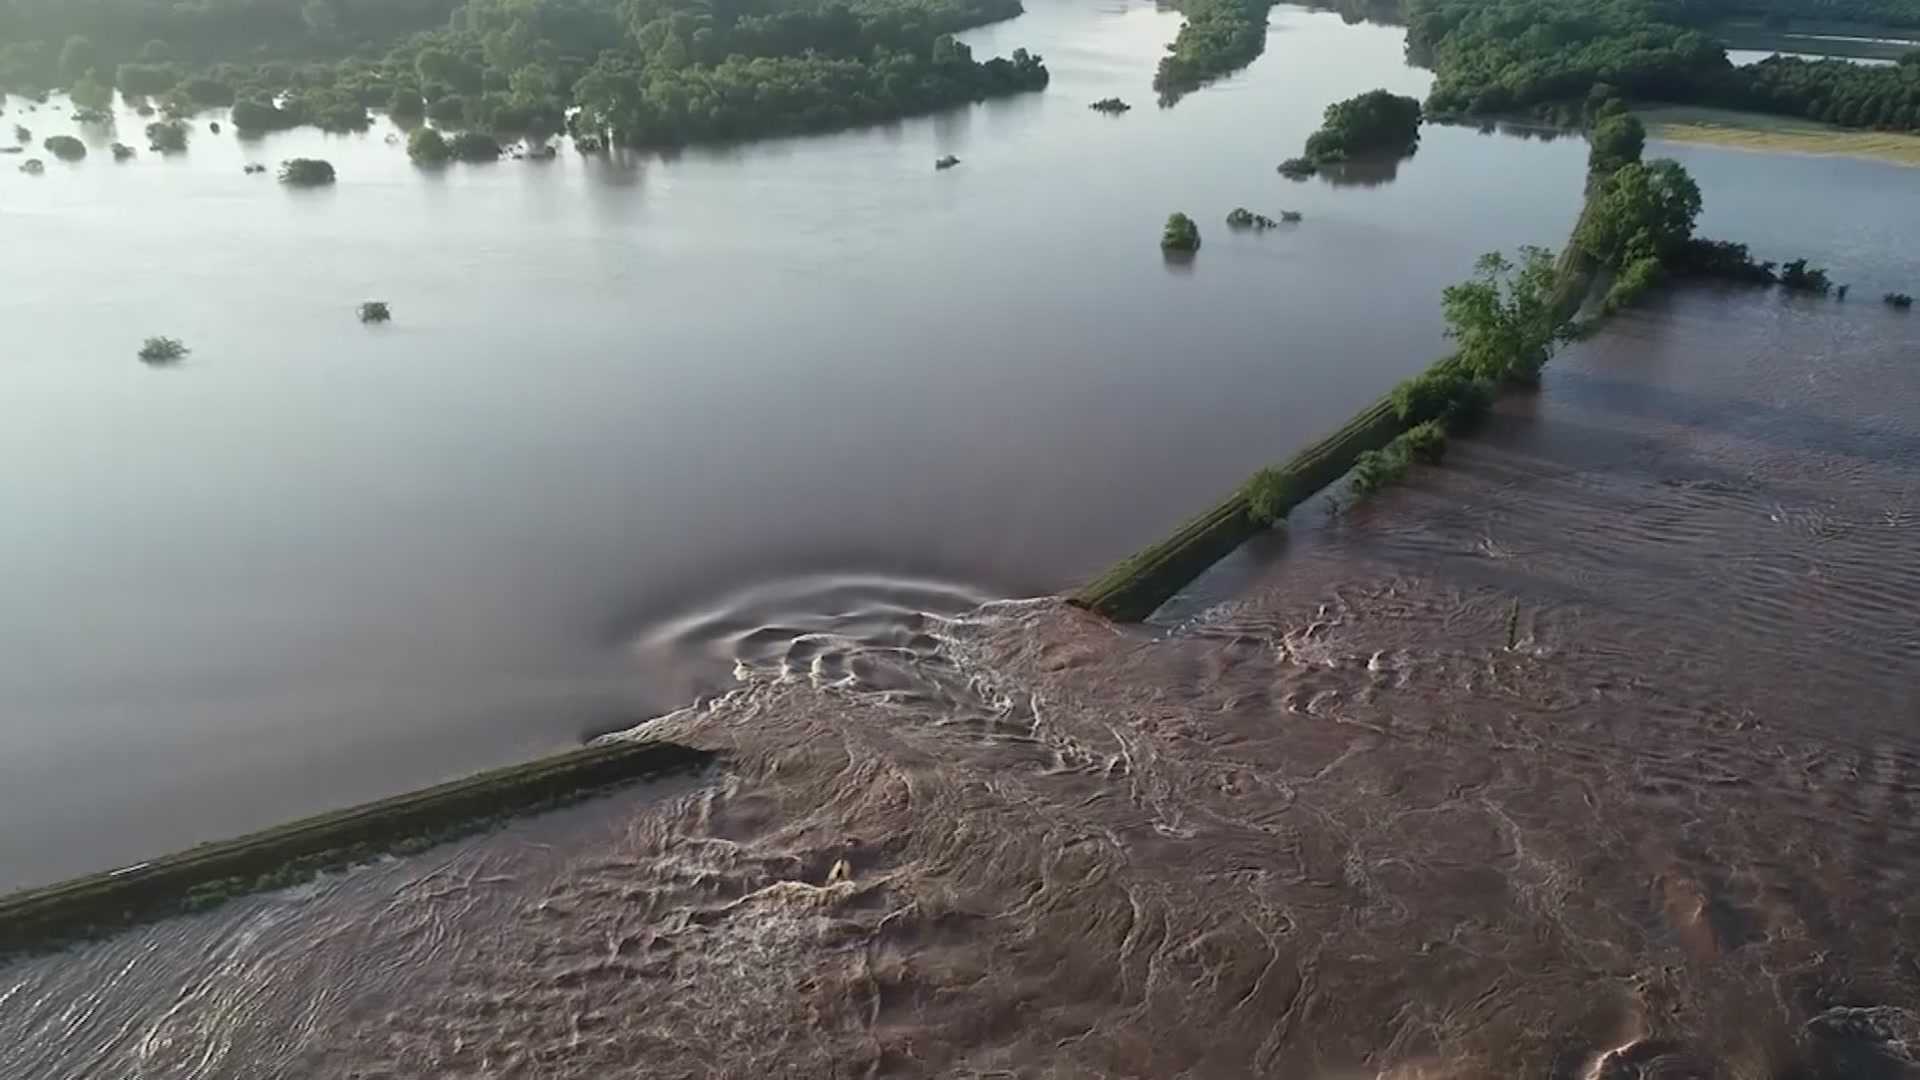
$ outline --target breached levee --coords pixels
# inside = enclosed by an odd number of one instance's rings
[[[1170,537],[1133,554],[1067,597],[1069,602],[1120,623],[1142,621],[1183,588],[1247,540],[1282,520],[1292,509],[1346,474],[1364,452],[1381,450],[1413,425],[1398,414],[1390,395],[1375,402],[1334,433],[1304,449],[1273,470],[1280,497],[1256,514],[1251,481],[1210,509],[1188,520]],[[1555,267],[1557,277],[1551,316],[1557,325],[1572,319],[1588,295],[1598,269],[1588,255],[1570,241]],[[1585,201],[1573,232],[1577,236],[1592,202]],[[1439,361],[1429,372],[1450,362],[1449,358]]]
[[[483,828],[508,816],[552,807],[648,776],[696,769],[713,761],[714,753],[670,742],[642,741],[600,744],[486,772],[398,796],[314,816],[225,841],[209,843],[131,866],[0,897],[0,955],[43,950],[173,914],[203,908],[240,894],[294,884],[327,869],[345,866],[385,853],[413,850]]]

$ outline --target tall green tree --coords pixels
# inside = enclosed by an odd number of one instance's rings
[[[1473,278],[1444,289],[1442,305],[1448,337],[1457,343],[1459,361],[1471,376],[1488,379],[1527,379],[1535,377],[1562,340],[1554,318],[1552,301],[1557,279],[1552,253],[1545,248],[1530,246],[1521,248],[1517,264],[1496,251],[1482,255],[1476,262]]]
[[[1591,199],[1574,238],[1577,245],[1608,266],[1619,267],[1650,258],[1665,261],[1677,254],[1690,238],[1702,206],[1701,190],[1682,166],[1668,158],[1625,165],[1612,174]]]

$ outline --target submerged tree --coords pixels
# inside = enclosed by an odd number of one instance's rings
[[[410,159],[417,164],[431,165],[445,163],[451,155],[447,142],[438,130],[423,126],[413,131],[409,136],[407,146]]]
[[[44,140],[43,146],[53,156],[64,161],[75,161],[83,159],[87,153],[86,145],[75,137],[68,135],[55,135]]]
[[[306,187],[331,185],[336,180],[335,168],[323,159],[293,158],[282,162],[278,176],[279,181],[288,185]]]
[[[186,150],[188,141],[188,128],[180,121],[160,121],[148,125],[146,130],[151,150],[162,154],[182,152]]]
[[[190,351],[179,339],[163,336],[148,337],[139,350],[137,355],[142,361],[152,365],[166,364],[176,362],[185,357]]]
[[[477,131],[466,131],[455,134],[445,145],[451,157],[464,162],[487,162],[496,161],[504,151],[496,139],[488,133]]]
[[[1187,214],[1176,212],[1169,216],[1163,230],[1160,247],[1169,252],[1189,254],[1197,251],[1202,243],[1197,225]]]
[[[368,301],[362,303],[358,309],[358,315],[361,322],[366,323],[383,323],[389,321],[391,316],[388,304],[383,301]]]

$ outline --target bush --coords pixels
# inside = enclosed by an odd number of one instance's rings
[[[1473,377],[1456,362],[1449,361],[1436,365],[1427,372],[1402,382],[1392,393],[1392,401],[1396,414],[1402,422],[1416,427],[1435,422],[1453,430],[1459,430],[1483,414],[1492,403],[1495,387],[1491,380]]]
[[[163,364],[176,362],[185,357],[190,351],[179,339],[161,336],[147,338],[136,355],[144,362],[151,364]]]
[[[335,182],[336,176],[334,168],[329,162],[320,159],[296,158],[282,162],[278,177],[279,181],[289,185],[306,187],[330,185]]]
[[[1237,207],[1227,215],[1226,222],[1230,228],[1264,230],[1276,227],[1278,223],[1274,219],[1251,211],[1244,207]]]
[[[177,121],[160,121],[148,125],[146,131],[152,151],[162,153],[171,153],[182,152],[187,148],[188,138],[188,130],[185,125]]]
[[[389,321],[391,316],[388,304],[383,301],[366,301],[359,306],[358,315],[361,322],[366,323],[383,323]]]
[[[450,156],[457,160],[465,162],[494,162],[505,152],[491,134],[475,131],[468,131],[455,134],[446,144]]]
[[[1278,166],[1278,170],[1282,175],[1295,180],[1305,180],[1316,174],[1318,170],[1317,164],[1312,160],[1306,157],[1296,157],[1285,160]]]
[[[123,143],[116,142],[111,145],[111,153],[115,162],[123,162],[134,157],[136,152],[133,147]]]
[[[1291,473],[1279,468],[1267,467],[1258,471],[1248,482],[1244,490],[1249,502],[1249,511],[1254,520],[1264,525],[1272,525],[1281,520],[1294,501],[1295,487]]]
[[[1897,292],[1889,292],[1883,295],[1883,302],[1895,308],[1906,309],[1912,306],[1914,299],[1911,295]]]
[[[1602,302],[1602,310],[1610,314],[1624,307],[1629,306],[1664,277],[1664,266],[1657,257],[1647,256],[1630,263],[1618,273]]]
[[[1192,253],[1197,251],[1202,243],[1197,225],[1187,214],[1176,212],[1169,216],[1163,230],[1161,246],[1165,251],[1181,253]]]
[[[83,159],[87,153],[86,146],[78,139],[69,135],[57,135],[47,138],[43,143],[44,148],[55,157],[64,161],[75,161]]]
[[[1404,442],[1411,460],[1436,465],[1443,459],[1447,442],[1447,432],[1439,421],[1427,421],[1406,431],[1396,440]]]
[[[1825,271],[1818,268],[1809,268],[1805,258],[1783,263],[1779,273],[1779,282],[1785,289],[1825,295],[1831,291],[1831,283]]]
[[[446,140],[436,129],[421,126],[410,134],[407,145],[409,157],[417,164],[430,165],[444,163],[450,158],[450,151]]]
[[[1407,447],[1401,440],[1397,439],[1382,450],[1368,450],[1359,455],[1351,472],[1351,488],[1356,495],[1371,494],[1401,479],[1405,474],[1410,464]]]

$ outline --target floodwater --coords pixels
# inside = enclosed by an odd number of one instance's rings
[[[1894,167],[1657,144],[1702,181],[1708,234],[1750,242],[1762,258],[1810,257],[1856,287],[1847,303],[1733,288],[1663,294],[1555,360],[1537,393],[1512,396],[1439,467],[1358,505],[1322,497],[1225,562],[1146,628],[1116,628],[1052,599],[988,600],[956,576],[789,575],[611,635],[674,656],[738,661],[728,692],[638,729],[724,752],[722,764],[429,851],[0,968],[0,1076],[31,1078],[565,1078],[767,1076],[1480,1078],[1907,1078],[1920,1071],[1920,936],[1911,899],[1920,877],[1920,619],[1920,321],[1873,298],[1920,279],[1897,216],[1914,174]],[[1037,485],[1087,438],[1127,457],[1135,476],[1079,478],[1169,512],[1123,537],[1134,510],[1087,505],[1108,530],[1084,543],[1130,549],[1240,475],[1157,494],[1148,478],[1218,457],[1236,430],[1261,460],[1244,408],[1271,412],[1266,438],[1290,446],[1345,414],[1278,420],[1347,392],[1370,399],[1398,360],[1357,344],[1298,355],[1278,310],[1313,316],[1279,294],[1185,328],[1197,338],[1245,332],[1271,369],[1214,384],[1210,410],[1166,366],[1222,363],[1204,349],[1102,356],[1184,409],[1185,425],[1065,411],[1049,419],[1057,450],[1009,485]],[[1399,223],[1436,144],[1579,160],[1585,149],[1438,130],[1389,185],[1276,188],[1310,213],[1298,234],[1242,243],[1212,229],[1196,266],[1156,287],[1236,294],[1284,266],[1273,246],[1359,205]],[[981,486],[999,520],[940,524],[1044,555],[1047,532]],[[993,410],[969,414],[981,462],[1024,438],[1022,384]],[[489,628],[460,606],[420,619],[416,648],[486,639]],[[1379,280],[1341,282],[1381,313],[1353,335],[1429,311],[1432,298],[1381,297]],[[1065,347],[1020,355],[1089,378],[1090,360]],[[1251,72],[1150,120],[1253,86],[1278,51]],[[879,408],[874,382],[839,387],[850,408]],[[557,506],[577,497],[547,479],[521,496]],[[341,379],[360,368],[345,354],[306,357]],[[1553,209],[1558,228],[1512,241],[1559,243],[1573,207]],[[170,384],[225,368],[197,357]],[[628,645],[629,679],[646,670],[648,650]],[[1059,256],[1037,244],[1003,270]],[[812,511],[778,501],[789,530]],[[387,367],[429,362],[395,350]]]
[[[28,1077],[576,1078],[729,1076],[1866,1078],[1913,1077],[1920,1052],[1920,982],[1912,895],[1920,879],[1920,621],[1920,323],[1880,306],[1692,289],[1655,300],[1554,362],[1537,394],[1507,398],[1486,428],[1404,486],[1336,512],[1322,500],[1221,569],[1235,593],[1148,630],[1121,630],[1053,600],[1005,601],[902,623],[897,640],[814,634],[743,670],[737,690],[641,729],[725,752],[718,769],[514,825],[505,831],[0,970],[0,1075]]]
[[[812,629],[889,633],[902,616],[1056,591],[1088,578],[1442,352],[1438,294],[1484,250],[1562,241],[1577,211],[1585,145],[1434,128],[1392,182],[1347,187],[1278,177],[1330,101],[1378,86],[1424,95],[1431,76],[1402,63],[1401,31],[1278,8],[1267,54],[1247,72],[1159,111],[1149,83],[1179,17],[1142,3],[1037,0],[1026,16],[967,35],[980,56],[1032,47],[1055,72],[1047,92],[844,135],[644,155],[415,170],[383,124],[363,137],[292,131],[249,144],[198,126],[185,156],[150,155],[131,113],[82,160],[27,177],[0,158],[0,402],[0,703],[0,888],[49,881],[570,746],[730,687],[732,666]],[[290,191],[241,167],[295,156],[330,158],[340,181],[325,191]],[[1169,267],[1156,246],[1163,220],[1178,209],[1203,223],[1202,257]],[[1257,237],[1230,234],[1221,221],[1236,206],[1304,212],[1303,224]],[[134,355],[149,335],[180,337],[193,351],[178,367],[149,370]],[[1,120],[53,135],[68,116],[13,99]],[[393,323],[364,328],[353,311],[366,298],[390,302]],[[1136,106],[1117,119],[1086,108],[1109,94]],[[115,137],[142,150],[117,166],[104,149]]]

